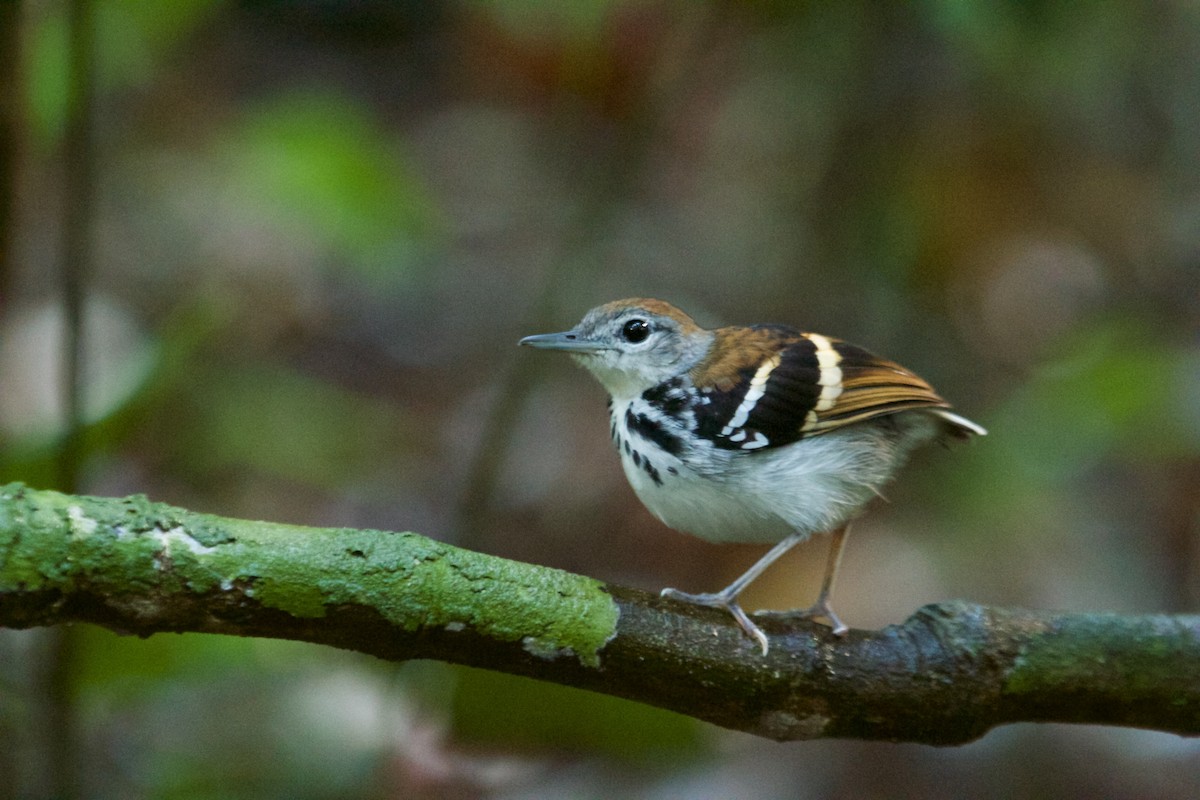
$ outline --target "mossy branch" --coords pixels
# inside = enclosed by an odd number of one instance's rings
[[[765,659],[726,615],[556,570],[474,553],[412,534],[350,529],[321,529],[221,518],[136,498],[112,499],[73,496],[11,484],[0,488],[0,625],[19,628],[85,621],[143,636],[161,632],[200,632],[293,639],[356,650],[390,660],[429,658],[498,670],[630,698],[724,726],[782,740],[834,737],[954,744],[974,740],[996,725],[1020,721],[1049,721],[1136,726],[1196,736],[1200,729],[1200,616],[1123,616],[1108,614],[1060,614],[984,607],[956,602],[922,608],[901,625],[834,639],[822,625],[776,619],[761,620],[773,643]]]

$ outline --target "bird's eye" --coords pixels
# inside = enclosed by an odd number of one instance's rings
[[[621,333],[624,339],[631,343],[639,343],[645,340],[649,336],[650,330],[650,326],[646,320],[636,318],[628,321],[623,325]]]

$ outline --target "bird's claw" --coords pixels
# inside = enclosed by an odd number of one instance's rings
[[[766,635],[749,617],[737,602],[735,595],[730,595],[723,592],[713,593],[691,594],[671,588],[664,588],[659,595],[663,597],[708,607],[722,608],[731,614],[734,619],[745,632],[760,645],[763,657],[769,653],[769,642]]]
[[[820,599],[807,609],[799,610],[773,611],[760,611],[754,612],[758,615],[787,620],[803,620],[821,618],[828,620],[831,624],[832,634],[839,637],[843,636],[848,632],[849,628],[834,611],[828,599]]]

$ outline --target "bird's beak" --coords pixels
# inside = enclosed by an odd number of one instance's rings
[[[573,331],[533,335],[522,338],[518,344],[535,348],[576,352],[596,352],[610,348],[598,342],[584,338]]]

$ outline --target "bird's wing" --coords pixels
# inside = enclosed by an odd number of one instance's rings
[[[947,409],[950,405],[923,379],[903,367],[849,343],[816,334],[801,333],[782,325],[722,329],[711,353],[690,375],[700,393],[696,411],[698,433],[722,448],[751,450],[781,446],[804,438],[829,432],[844,426],[904,410],[921,408]]]

